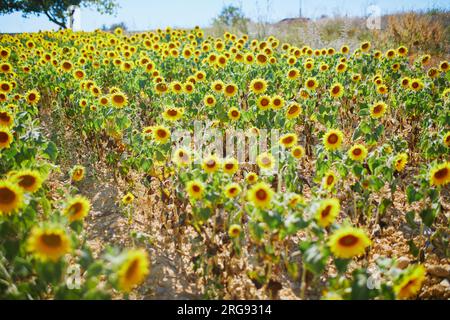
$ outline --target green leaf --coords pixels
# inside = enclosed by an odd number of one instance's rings
[[[411,204],[420,200],[423,199],[423,194],[417,192],[415,188],[413,186],[409,185],[406,191],[408,203]]]
[[[413,240],[409,240],[411,241],[408,241],[409,248],[409,252],[415,257],[418,257],[420,252],[419,248],[416,245]]]
[[[45,150],[44,151],[45,155],[47,155],[50,160],[54,162],[56,161],[58,155],[58,151],[56,145],[56,144],[51,141],[49,141]]]
[[[409,226],[415,229],[416,227],[417,229],[417,225],[415,221],[415,211],[411,211],[407,213],[405,217],[407,222]]]
[[[316,244],[312,244],[308,242],[305,242],[300,245],[300,250],[304,252],[303,260],[307,269],[314,273],[314,274],[319,275],[323,272],[326,266],[329,255],[328,251],[324,248]]]
[[[434,210],[430,208],[428,208],[426,209],[421,211],[420,216],[423,222],[426,226],[431,227],[434,222],[437,215],[437,210]]]

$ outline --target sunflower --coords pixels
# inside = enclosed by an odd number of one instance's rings
[[[225,96],[225,97],[230,98],[234,97],[238,92],[238,88],[237,85],[233,84],[228,84],[226,85],[225,86],[223,92]]]
[[[305,202],[304,198],[300,195],[296,194],[293,194],[289,197],[288,204],[291,208],[295,208],[298,204],[300,204],[304,205],[305,203]]]
[[[67,234],[64,230],[59,227],[48,227],[44,228],[38,227],[32,228],[32,230],[28,238],[27,243],[27,250],[32,253],[33,253],[36,258],[43,261],[51,261],[56,262],[62,257],[71,251],[71,242]]]
[[[73,64],[69,61],[65,60],[67,61],[63,61],[61,65],[61,69],[65,72],[70,72],[72,70],[73,66]]]
[[[100,96],[98,99],[98,101],[99,105],[103,107],[107,107],[109,104],[109,97],[105,95],[104,96]]]
[[[173,93],[178,94],[182,93],[183,89],[183,85],[179,81],[175,81],[170,84],[170,87]]]
[[[224,188],[224,193],[227,198],[236,198],[242,191],[241,187],[236,183],[231,183]]]
[[[85,175],[85,169],[84,167],[80,165],[77,165],[73,167],[70,173],[72,181],[77,182],[81,181],[84,179]]]
[[[334,198],[330,199],[328,199],[321,201],[319,206],[316,211],[315,216],[315,218],[319,226],[323,227],[321,228],[326,228],[334,222],[340,211],[340,203],[338,199]]]
[[[416,266],[412,267],[407,271],[405,275],[401,276],[400,280],[394,287],[394,291],[396,294],[397,299],[407,299],[413,297],[417,295],[421,289],[422,285],[426,278],[426,272],[425,268],[421,265]]]
[[[258,98],[257,105],[260,110],[264,111],[270,109],[272,104],[271,98],[267,96],[262,96]]]
[[[4,63],[0,64],[0,72],[3,73],[11,73],[12,71],[12,67],[10,63]]]
[[[193,83],[189,82],[188,82],[183,85],[183,90],[186,94],[190,94],[194,92],[195,91],[195,87]]]
[[[188,150],[181,148],[177,150],[176,150],[172,158],[172,160],[177,166],[181,167],[185,167],[191,164],[192,162],[192,158],[191,154]]]
[[[153,134],[153,137],[157,142],[161,144],[165,144],[168,143],[171,137],[171,135],[170,130],[163,126],[157,126],[152,129]]]
[[[229,236],[233,239],[237,238],[241,235],[242,231],[242,227],[239,225],[234,224],[232,225],[231,225],[228,231]]]
[[[241,116],[241,113],[236,107],[232,107],[228,112],[228,118],[233,121],[237,121],[239,120]]]
[[[14,117],[7,111],[0,111],[0,127],[2,126],[10,128],[14,122]]]
[[[287,135],[283,135],[279,140],[279,144],[284,145],[282,146],[288,149],[289,149],[296,145],[298,141],[298,138],[296,134],[285,134]]]
[[[183,117],[184,111],[182,108],[178,108],[170,107],[168,108],[166,108],[162,115],[165,120],[173,122],[176,121],[180,120]]]
[[[386,85],[382,84],[380,85],[378,85],[377,88],[377,92],[382,95],[384,95],[388,93],[388,89]]]
[[[257,174],[253,172],[249,172],[249,174],[248,172],[245,178],[246,182],[250,184],[255,184],[258,180],[259,178]]]
[[[290,69],[287,74],[287,78],[291,80],[296,80],[300,75],[300,71],[298,69],[294,68],[292,69]]]
[[[324,189],[328,190],[332,190],[338,181],[336,173],[334,171],[330,170],[325,175],[322,180],[322,185]]]
[[[118,108],[122,108],[128,105],[128,99],[127,97],[124,93],[120,92],[116,92],[111,94],[111,102],[114,107]]]
[[[301,113],[302,111],[302,109],[298,103],[292,103],[288,108],[286,112],[286,118],[290,120],[297,118]]]
[[[228,159],[226,159],[223,163],[223,169],[224,173],[231,175],[233,175],[238,171],[239,167],[238,161],[236,159],[232,158]]]
[[[255,94],[263,94],[266,92],[268,85],[267,86],[267,81],[263,79],[255,79],[251,81],[250,86],[250,90]]]
[[[343,227],[334,232],[330,238],[328,242],[331,251],[335,257],[342,259],[349,259],[356,256],[360,256],[365,253],[366,248],[370,246],[371,242],[363,230],[351,227]]]
[[[206,106],[211,107],[215,106],[217,101],[216,102],[216,98],[212,95],[206,95],[204,99],[204,103]]]
[[[269,185],[263,182],[262,182],[255,184],[249,191],[248,198],[257,208],[264,209],[265,209],[269,207],[273,196],[273,191]]]
[[[336,67],[336,72],[338,73],[342,73],[346,71],[347,69],[348,68],[346,63],[339,63]]]
[[[8,215],[21,208],[23,204],[23,192],[19,186],[12,182],[7,180],[2,180],[4,181],[0,181],[0,215]]]
[[[316,90],[318,86],[318,83],[316,78],[308,78],[305,82],[305,84],[306,88],[312,91]]]
[[[412,79],[410,84],[410,88],[414,91],[419,91],[424,87],[423,82],[419,79]]]
[[[121,290],[128,293],[135,287],[141,284],[145,279],[148,275],[150,271],[150,264],[147,252],[142,249],[134,249],[126,252],[124,260],[120,266],[117,273],[118,278],[119,286]]]
[[[220,167],[220,163],[219,159],[215,156],[212,155],[204,159],[202,163],[202,167],[205,172],[209,174],[212,174],[218,171]]]
[[[224,90],[225,85],[222,81],[218,80],[220,81],[214,81],[211,86],[212,90],[217,93],[222,93]]]
[[[15,172],[12,178],[23,191],[33,193],[40,189],[42,185],[43,180],[40,173],[38,171],[25,169]]]
[[[374,119],[378,119],[382,117],[383,117],[387,110],[387,105],[383,102],[377,102],[371,106],[370,111],[371,117]]]
[[[203,198],[205,190],[205,186],[204,185],[201,181],[197,180],[195,180],[187,183],[186,188],[186,190],[191,199],[199,200]]]
[[[82,196],[76,196],[68,201],[66,206],[64,210],[64,213],[68,218],[70,222],[78,221],[82,221],[88,214],[91,208],[91,205],[88,199]]]
[[[394,166],[396,171],[401,172],[403,171],[406,166],[408,162],[408,155],[405,153],[400,153],[402,154],[398,154],[394,159]]]
[[[4,81],[0,81],[0,91],[6,94],[10,93],[13,89],[13,88],[10,82]]]
[[[284,98],[278,95],[273,97],[271,102],[271,106],[273,110],[279,110],[283,108],[285,104],[285,102]]]
[[[135,198],[133,194],[129,192],[127,194],[123,196],[121,201],[123,205],[127,206],[131,204],[131,202],[132,204]]]
[[[301,146],[296,146],[291,149],[291,153],[294,158],[299,160],[305,156],[305,149]]]
[[[447,185],[450,181],[450,162],[444,162],[446,163],[439,164],[433,167],[430,171],[430,185],[435,186],[443,186]]]
[[[25,94],[25,98],[28,104],[32,105],[36,105],[39,101],[41,96],[40,97],[40,93],[36,90],[30,90]]]
[[[410,87],[410,83],[411,79],[409,77],[405,77],[401,79],[400,82],[403,88],[408,88]]]
[[[13,140],[13,136],[10,131],[9,129],[0,127],[0,150],[9,148]]]
[[[348,151],[348,155],[350,159],[354,160],[352,161],[357,161],[361,162],[364,161],[367,156],[368,152],[367,148],[363,145],[359,144],[356,144]]]
[[[343,96],[344,92],[344,88],[340,83],[336,83],[331,86],[330,93],[333,98],[337,99]]]
[[[450,148],[450,131],[448,132],[444,135],[443,140],[442,140],[444,145],[448,148]]]
[[[362,43],[361,42],[360,48],[362,52],[368,52],[370,50],[371,44],[371,43],[367,41]]]
[[[275,159],[272,154],[266,152],[262,154],[257,157],[257,164],[261,170],[272,170],[275,166]]]
[[[344,136],[342,132],[343,131],[337,130],[332,129],[328,131],[327,131],[323,138],[323,143],[325,147],[328,151],[332,151],[337,150],[341,147],[343,140]]]
[[[450,63],[447,61],[442,61],[439,66],[439,67],[442,72],[446,72],[450,70]]]
[[[404,57],[408,55],[408,49],[404,46],[400,46],[397,50],[398,55],[402,57]]]

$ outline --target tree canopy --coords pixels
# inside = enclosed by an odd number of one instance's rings
[[[103,14],[113,14],[117,8],[117,4],[115,0],[0,0],[0,14],[7,14],[15,12],[22,12],[24,17],[27,17],[31,15],[44,15],[52,22],[63,28],[67,28],[67,20],[69,16],[68,11],[71,6],[90,7]]]

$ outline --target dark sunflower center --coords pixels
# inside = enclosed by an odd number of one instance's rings
[[[323,211],[322,209],[321,216],[323,218],[324,218],[328,217],[331,211],[332,208],[329,204]]]
[[[206,164],[207,167],[209,168],[213,168],[217,165],[216,164],[215,160],[211,160],[213,159],[209,160],[208,160]]]
[[[435,176],[436,179],[443,179],[448,176],[449,170],[446,168],[444,168],[436,172],[434,176]]]
[[[336,144],[338,142],[339,138],[337,134],[334,133],[332,134],[328,137],[328,143],[332,144]]]
[[[262,99],[261,101],[261,105],[264,107],[268,106],[269,105],[269,101],[266,99]]]
[[[314,87],[315,83],[315,82],[311,80],[310,81],[309,80],[307,84],[308,86],[309,87]]]
[[[377,114],[381,113],[383,109],[384,108],[380,105],[377,105],[374,109],[374,113]]]
[[[234,188],[230,188],[229,192],[231,193],[229,194],[233,194],[237,193],[237,188],[233,187]]]
[[[267,199],[267,195],[268,196],[266,191],[262,189],[259,189],[256,193],[257,200],[258,199],[262,201]]]
[[[113,98],[113,99],[116,103],[120,104],[124,103],[125,100],[123,96],[119,95],[115,95]]]
[[[232,113],[232,117],[238,117],[239,116],[239,112],[235,110],[233,111],[232,111],[231,115]]]
[[[261,82],[256,82],[254,85],[255,90],[259,90],[258,91],[263,89],[263,83]]]
[[[31,93],[28,97],[28,98],[30,101],[34,101],[36,99],[36,95],[33,93]]]
[[[352,235],[348,235],[339,239],[339,244],[343,246],[349,247],[353,246],[358,242],[358,238],[356,236]]]
[[[71,64],[67,62],[63,64],[63,68],[66,69],[70,69],[71,68]]]
[[[327,184],[330,185],[334,182],[334,177],[331,175],[330,174],[327,178]]]
[[[53,248],[57,248],[61,246],[62,242],[61,238],[59,235],[55,234],[45,234],[41,236],[41,238],[42,242],[47,246]]]
[[[16,198],[16,194],[13,191],[6,187],[2,187],[4,188],[0,188],[0,204],[8,205],[14,202]]]
[[[4,112],[0,112],[0,122],[7,123],[9,123],[11,119],[11,117],[7,114],[9,113]]]
[[[5,72],[9,71],[9,69],[10,69],[8,65],[2,65],[2,70]]]
[[[298,107],[296,106],[294,106],[290,108],[288,113],[291,115],[296,113],[298,111]]]
[[[234,165],[232,164],[226,164],[225,168],[228,170],[232,170],[234,167]]]
[[[362,154],[362,150],[359,148],[355,148],[357,149],[354,149],[352,153],[354,154],[352,155],[359,156]]]
[[[281,100],[279,99],[275,99],[273,103],[274,103],[275,106],[277,106],[281,105]]]
[[[213,98],[208,98],[207,102],[209,103],[207,104],[213,104],[214,102]]]
[[[165,138],[167,135],[166,131],[161,129],[157,131],[157,135],[161,138]]]
[[[169,109],[171,110],[167,110],[169,111],[167,112],[169,116],[174,117],[178,115],[178,111],[173,109]]]
[[[72,214],[70,215],[76,215],[81,212],[81,211],[83,207],[81,203],[78,202],[74,204],[69,208],[69,212]]]
[[[9,91],[10,87],[7,83],[3,83],[1,86],[1,89],[4,91]]]
[[[288,137],[284,139],[283,142],[285,144],[289,144],[293,143],[294,139],[293,137]]]
[[[333,86],[332,93],[334,94],[338,94],[340,91],[340,87],[339,86],[335,86],[334,88]]]
[[[226,89],[226,92],[230,94],[233,93],[234,93],[234,87],[230,86],[229,85]]]
[[[9,137],[7,133],[5,132],[0,132],[0,143],[6,143],[8,141]]]
[[[20,177],[20,182],[18,183],[19,185],[20,186],[25,188],[34,186],[34,185],[36,182],[36,178],[30,175],[24,175]]]
[[[129,266],[125,275],[126,278],[129,279],[133,278],[137,272],[138,270],[139,265],[139,261],[136,259],[134,259]]]

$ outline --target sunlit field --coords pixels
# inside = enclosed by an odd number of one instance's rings
[[[337,300],[376,299],[450,299],[449,281],[450,143],[450,66],[444,55],[410,54],[410,47],[401,42],[381,51],[371,40],[335,47],[318,48],[294,44],[271,35],[257,40],[245,34],[228,32],[212,37],[199,28],[188,30],[167,29],[131,34],[117,27],[114,31],[76,32],[69,30],[0,35],[0,299],[314,299]]]

